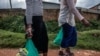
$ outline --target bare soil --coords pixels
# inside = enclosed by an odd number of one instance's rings
[[[72,50],[75,56],[100,56],[100,52],[99,51],[87,50]],[[0,49],[0,56],[16,56],[16,54],[18,51],[18,49]],[[54,49],[53,51],[53,49],[49,49],[48,56],[58,56],[58,50]]]

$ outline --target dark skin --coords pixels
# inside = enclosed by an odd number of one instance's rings
[[[87,27],[90,26],[90,22],[89,24],[88,20],[84,19],[80,21]]]

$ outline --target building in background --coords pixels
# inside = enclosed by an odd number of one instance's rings
[[[78,0],[78,3],[76,5],[80,12],[88,19],[100,19],[100,0]],[[11,11],[10,7],[9,2],[8,2],[5,0],[6,1],[1,0],[0,5],[0,12],[0,17],[8,15],[23,15],[24,17],[25,12],[26,4],[25,6],[25,1],[21,1],[19,2],[16,0],[12,0],[12,8],[13,8]],[[44,10],[44,19],[47,20],[54,20],[58,18],[60,5],[58,2],[51,2],[43,1],[43,4],[44,8],[43,6]],[[1,6],[1,5],[5,5],[3,6]]]
[[[3,8],[1,5],[0,10],[0,17],[4,17],[8,15],[23,15],[23,17],[25,13],[25,9],[26,7],[25,2],[16,2],[18,3],[12,2],[12,8],[14,9],[10,9],[9,5],[8,4],[9,3],[5,3],[6,5],[5,4]],[[59,11],[60,5],[59,7],[60,4],[59,3],[49,2],[43,1],[44,17],[44,18],[46,21],[49,20],[54,20],[58,18]],[[21,5],[22,3],[22,7]],[[8,5],[8,7],[6,6]]]
[[[82,13],[87,19],[100,19],[100,0],[78,0],[78,3],[76,5]]]

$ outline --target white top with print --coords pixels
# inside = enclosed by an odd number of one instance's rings
[[[43,14],[43,7],[42,0],[26,0],[26,20],[27,24],[32,24],[32,16],[42,16]]]
[[[74,0],[60,0],[60,11],[58,21],[59,22],[59,26],[64,25],[62,24],[67,23],[72,26],[75,26],[75,22],[74,15],[80,20],[84,19],[84,17],[80,14],[78,10],[76,9]]]

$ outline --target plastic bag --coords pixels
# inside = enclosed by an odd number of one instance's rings
[[[34,45],[33,41],[30,39],[28,39],[26,43],[25,49],[26,48],[28,52],[28,55],[26,56],[39,56],[38,52]]]
[[[53,43],[57,45],[61,45],[62,40],[63,36],[63,29],[61,28],[53,42]]]
[[[18,54],[17,52],[16,56],[27,56],[28,52],[26,49],[27,48],[20,48]]]
[[[38,52],[34,45],[33,41],[32,41],[30,37],[29,39],[27,39],[26,43],[25,48],[21,48],[19,52],[19,54],[18,52],[16,56],[39,56]]]

